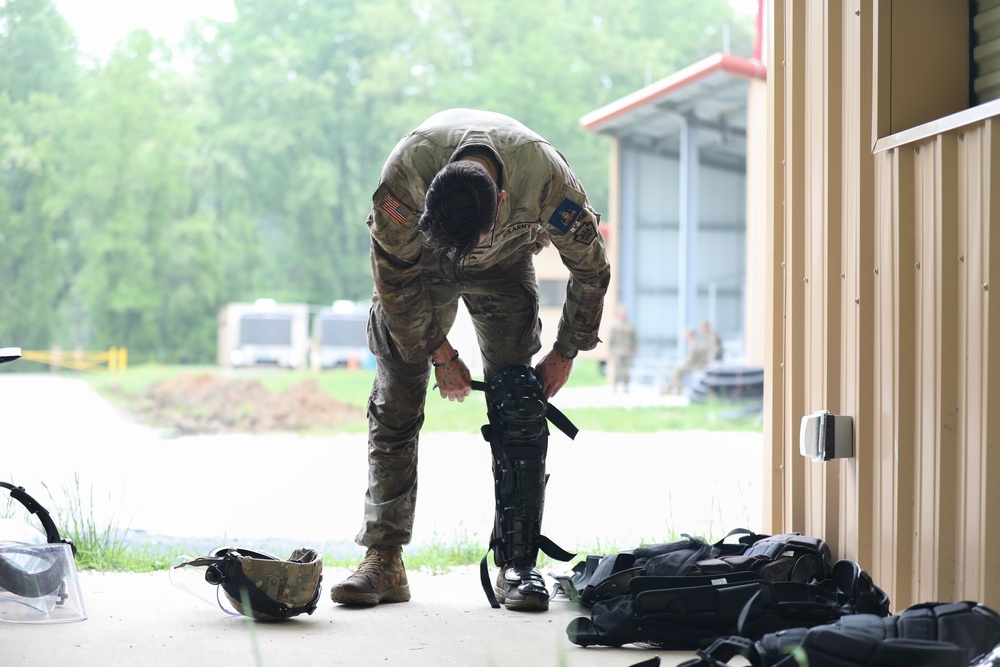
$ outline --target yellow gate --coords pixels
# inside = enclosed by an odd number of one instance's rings
[[[63,350],[59,349],[47,350],[22,350],[22,358],[56,367],[61,367],[74,370],[96,372],[120,372],[127,369],[127,347],[112,347],[105,351]]]

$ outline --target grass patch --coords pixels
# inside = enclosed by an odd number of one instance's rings
[[[152,384],[181,374],[226,376],[256,379],[272,393],[279,394],[306,380],[314,380],[322,391],[340,402],[365,411],[374,375],[374,371],[337,369],[317,371],[307,370],[268,370],[244,369],[237,372],[224,371],[212,366],[166,366],[156,364],[129,367],[124,373],[83,376],[86,381],[110,401],[127,408],[130,397],[138,396]],[[682,407],[602,408],[574,408],[565,412],[581,430],[626,433],[647,433],[682,430],[734,431],[762,431],[761,411],[727,402],[711,401]],[[437,391],[429,388],[425,408],[425,430],[477,433],[485,420],[485,400],[481,392],[476,392],[462,403],[441,399]],[[599,386],[606,383],[597,361],[577,362],[567,387]],[[363,418],[339,428],[337,432],[366,433],[368,426]],[[552,403],[560,408],[558,394]]]
[[[183,544],[137,544],[127,539],[128,527],[122,527],[114,516],[103,521],[96,518],[94,510],[97,504],[92,489],[84,492],[78,475],[71,486],[64,490],[62,503],[54,499],[51,491],[45,487],[50,499],[42,503],[49,510],[62,538],[71,540],[77,548],[76,563],[78,569],[111,572],[147,573],[167,570],[175,558],[182,555],[197,555]],[[453,567],[477,565],[485,555],[492,570],[496,567],[485,542],[459,530],[451,539],[437,536],[428,544],[404,547],[407,569],[429,571],[436,574],[446,573]],[[577,557],[568,563],[556,561],[539,551],[537,566],[542,573],[570,571],[573,564],[589,555],[605,555],[645,545],[672,542],[682,538],[681,534],[672,529],[662,536],[650,536],[626,545],[608,539],[596,538],[593,543],[574,546]],[[340,557],[324,554],[324,567],[355,570],[365,551],[359,546],[357,554]],[[40,528],[38,522],[25,512],[22,506],[8,499],[5,504],[0,504],[0,518],[14,518]],[[704,538],[710,542],[721,539],[726,533],[717,534],[713,524]],[[267,551],[267,545],[249,547]],[[285,554],[272,552],[280,558]]]
[[[314,380],[323,391],[343,403],[365,410],[374,374],[365,370],[284,371],[260,370],[223,371],[214,366],[169,366],[150,364],[130,367],[126,372],[113,374],[85,374],[80,376],[110,401],[127,408],[129,398],[141,395],[153,384],[182,374],[250,378],[258,380],[272,393],[279,394],[306,380]],[[114,519],[102,523],[94,518],[94,492],[84,493],[76,479],[76,488],[67,490],[68,505],[53,512],[61,531],[77,545],[80,553],[77,563],[80,568],[107,571],[147,572],[166,569],[174,557],[187,553],[183,545],[137,545],[126,540],[127,532]],[[684,430],[731,431],[762,431],[760,412],[744,411],[730,403],[710,402],[681,407],[661,408],[589,408],[564,410],[581,430],[615,433],[648,433]],[[454,566],[477,564],[486,553],[486,545],[460,534],[450,539],[435,539],[432,544],[405,549],[407,567],[442,572]],[[480,391],[462,403],[441,400],[435,390],[429,390],[424,430],[478,433],[485,418],[485,401]],[[600,386],[606,382],[596,361],[577,362],[568,387]],[[580,556],[613,553],[639,545],[622,545],[598,538],[592,545],[576,545]],[[324,557],[325,566],[354,569],[360,560],[359,556],[347,558]],[[571,566],[540,555],[539,568],[543,571],[563,571]],[[680,540],[680,534],[644,537],[642,545]],[[360,423],[343,427],[342,432],[367,432],[363,418]],[[719,540],[724,533],[706,538]],[[559,408],[558,395],[553,402]]]
[[[488,551],[486,542],[472,539],[462,532],[449,539],[436,536],[430,544],[404,547],[404,558],[407,570],[425,570],[436,574],[445,573],[453,567],[477,565],[485,555],[492,571],[496,569],[492,554]],[[585,545],[578,545],[570,551],[576,553],[577,557],[566,563],[553,559],[539,550],[536,567],[543,572],[569,570],[575,563],[589,555],[605,555],[646,545],[667,543],[682,539],[682,535],[671,529],[666,536],[645,538],[636,543],[620,544],[614,540],[598,538],[592,543]],[[360,546],[357,555],[349,557],[324,556],[324,567],[355,569],[363,557],[364,550]],[[716,538],[704,538],[711,543],[722,537],[724,533]]]
[[[79,569],[109,572],[150,572],[168,569],[172,558],[183,553],[181,545],[172,546],[134,545],[126,542],[127,527],[121,527],[115,515],[103,522],[96,520],[94,513],[95,502],[92,487],[84,499],[78,475],[74,475],[74,487],[65,490],[66,506],[57,506],[54,517],[57,526],[62,526],[61,536],[70,539],[77,548],[76,564]]]
[[[170,546],[136,545],[126,542],[127,528],[122,527],[115,516],[105,519],[98,519],[93,510],[97,506],[92,488],[85,493],[81,486],[79,475],[75,475],[72,485],[63,489],[62,501],[57,500],[47,485],[41,484],[49,498],[43,501],[40,495],[30,494],[48,511],[59,532],[60,538],[70,540],[76,548],[75,562],[78,570],[93,570],[105,572],[150,572],[167,569],[172,559],[183,552],[182,545]],[[42,531],[41,523],[29,514],[21,505],[8,498],[4,507],[0,509],[0,518],[9,518],[21,521]]]
[[[578,408],[572,410],[572,420],[582,430],[623,433],[654,433],[666,431],[702,430],[709,431],[762,431],[762,423],[759,411],[748,413],[741,411],[741,406],[735,406],[731,403],[712,400],[705,403],[679,407],[641,407],[629,409],[611,408]],[[749,410],[753,406],[742,406]]]

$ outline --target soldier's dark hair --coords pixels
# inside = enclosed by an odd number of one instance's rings
[[[443,262],[445,253],[454,251],[454,269],[458,277],[465,259],[478,244],[482,235],[488,231],[496,219],[498,206],[498,189],[490,174],[482,165],[472,161],[458,160],[447,165],[433,178],[426,194],[424,212],[419,221],[419,228],[426,234],[426,242],[439,261]]]

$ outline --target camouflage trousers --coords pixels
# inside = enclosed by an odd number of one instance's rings
[[[614,352],[612,362],[613,366],[614,380],[615,384],[623,384],[628,385],[630,382],[630,374],[632,362],[632,353],[619,354]]]
[[[419,434],[424,422],[424,408],[431,371],[430,359],[414,363],[403,361],[383,322],[377,298],[372,309],[368,327],[369,344],[376,359],[376,373],[368,404],[369,432],[369,470],[363,527],[355,539],[361,546],[409,544],[411,538],[417,492],[417,455]],[[541,347],[538,311],[538,290],[532,256],[528,255],[511,265],[468,274],[461,284],[437,267],[424,267],[423,282],[433,304],[435,317],[444,331],[448,332],[456,319],[458,299],[462,299],[474,323],[486,378],[498,369],[510,364],[528,364]],[[489,464],[489,450],[484,442],[484,466]]]

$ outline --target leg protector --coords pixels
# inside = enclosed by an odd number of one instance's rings
[[[537,372],[530,366],[516,364],[503,367],[490,378],[487,386],[488,424],[482,427],[482,434],[491,445],[496,504],[496,516],[492,544],[495,564],[499,566],[534,567],[539,547],[546,478],[545,465],[549,432],[546,418],[547,404]]]

